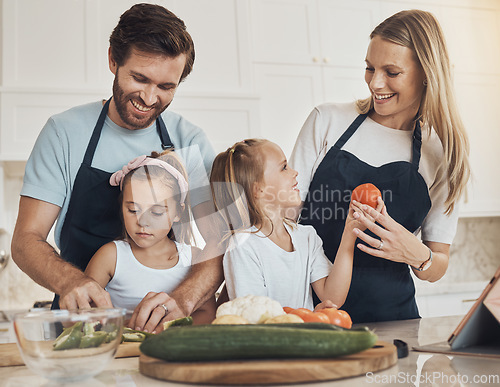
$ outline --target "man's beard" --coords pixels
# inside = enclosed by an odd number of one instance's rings
[[[115,76],[113,84],[113,96],[118,115],[122,121],[126,124],[128,128],[135,129],[141,129],[149,127],[158,117],[169,105],[169,103],[163,107],[155,104],[155,106],[150,112],[150,116],[141,118],[137,118],[131,113],[127,111],[127,104],[129,104],[130,98],[126,97],[124,91],[120,86],[118,80],[118,76]]]

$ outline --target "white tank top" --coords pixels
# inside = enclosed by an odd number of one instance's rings
[[[117,255],[115,272],[113,277],[106,287],[110,295],[113,306],[133,310],[146,295],[149,292],[162,292],[169,293],[175,289],[182,281],[190,269],[192,260],[192,255],[191,246],[181,243],[175,242],[178,251],[179,257],[178,263],[173,267],[168,269],[156,269],[148,267],[140,263],[135,257],[128,242],[124,241],[114,241],[117,249]]]

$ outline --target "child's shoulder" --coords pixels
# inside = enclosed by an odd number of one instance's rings
[[[128,244],[126,241],[112,241],[107,243],[100,247],[96,253],[97,256],[97,254],[101,254],[108,255],[113,254],[116,256],[117,249],[117,245],[121,243],[120,242]]]

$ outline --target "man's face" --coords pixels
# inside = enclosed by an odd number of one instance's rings
[[[120,126],[131,130],[149,127],[156,119],[169,105],[173,99],[186,63],[186,56],[182,54],[174,58],[156,55],[132,49],[131,55],[120,68],[110,56],[109,62],[111,70],[115,76],[113,87],[113,99],[110,106],[109,115],[114,122]]]

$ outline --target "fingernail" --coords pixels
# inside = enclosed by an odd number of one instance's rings
[[[360,215],[356,212],[354,212],[353,216],[355,219],[359,218]]]
[[[140,327],[136,326],[138,327],[135,327],[135,330],[141,330]]]
[[[355,228],[353,230],[356,235],[360,234],[359,233],[359,229]]]

